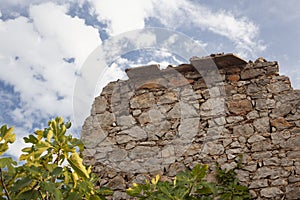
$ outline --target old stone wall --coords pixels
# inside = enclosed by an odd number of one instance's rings
[[[139,182],[156,174],[160,174],[167,178],[173,177],[177,172],[187,167],[191,168],[198,163],[204,163],[209,164],[212,177],[214,172],[216,160],[223,168],[230,169],[235,167],[242,155],[242,169],[237,170],[238,178],[249,187],[254,199],[300,199],[300,91],[292,88],[288,77],[279,75],[277,62],[268,62],[261,58],[254,62],[247,62],[232,54],[220,54],[202,58],[193,57],[190,64],[185,64],[161,70],[156,65],[134,68],[126,70],[129,79],[109,83],[103,90],[100,96],[96,97],[92,106],[91,115],[86,119],[82,131],[82,138],[85,142],[84,160],[86,164],[94,165],[93,169],[99,176],[99,184],[108,186],[115,190],[114,199],[129,199],[124,192],[133,182]]]

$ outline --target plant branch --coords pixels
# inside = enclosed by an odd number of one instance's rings
[[[0,167],[0,172],[1,176],[0,174],[1,180],[1,182],[4,190],[6,194],[8,200],[12,199],[10,197],[9,191],[8,191],[4,182],[3,173],[1,168]]]

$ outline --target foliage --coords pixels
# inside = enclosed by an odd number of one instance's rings
[[[134,183],[132,187],[126,190],[127,194],[134,197],[138,197],[140,199],[164,199],[179,200],[184,199],[188,200],[197,199],[212,199],[217,193],[215,184],[206,181],[204,178],[206,176],[208,165],[201,165],[197,164],[191,171],[188,170],[180,172],[175,177],[173,182],[167,181],[159,181],[159,175],[152,179],[150,183],[147,179],[145,184],[138,184]]]
[[[10,157],[6,157],[0,158],[0,199],[39,199],[43,200],[58,199],[68,199],[72,200],[79,199],[105,199],[105,196],[111,194],[111,191],[105,188],[95,188],[96,177],[91,174],[91,168],[83,165],[81,155],[77,151],[81,152],[83,149],[83,143],[78,139],[66,134],[67,130],[72,126],[70,122],[65,123],[60,116],[55,119],[48,122],[49,127],[42,130],[38,130],[34,133],[24,138],[25,142],[31,144],[31,147],[22,148],[22,154],[19,159],[24,164],[20,165]],[[16,135],[12,133],[14,128],[9,128],[5,125],[1,127],[0,142],[0,156],[8,149],[8,143],[14,143]]]
[[[158,175],[149,182],[147,179],[144,184],[138,184],[134,183],[131,188],[126,190],[127,194],[131,196],[136,197],[139,199],[156,200],[160,199],[181,200],[186,200],[201,199],[205,200],[212,199],[216,198],[224,200],[242,200],[251,199],[249,191],[247,187],[240,184],[233,169],[232,169],[227,172],[223,170],[217,164],[217,172],[216,177],[218,182],[216,184],[212,182],[208,182],[204,179],[207,173],[207,165],[202,165],[198,164],[191,170],[187,170],[183,172],[179,172],[174,179],[173,183],[169,181],[160,181],[160,176]]]
[[[221,194],[220,198],[224,200],[244,200],[251,199],[251,195],[250,195],[248,187],[241,185],[236,177],[236,173],[234,170],[236,169],[231,169],[227,171],[226,170],[222,170],[218,163],[217,164],[217,172],[216,177],[219,185],[218,189],[219,189]]]

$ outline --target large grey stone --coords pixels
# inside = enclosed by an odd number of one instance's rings
[[[126,158],[128,154],[126,150],[125,149],[115,148],[109,155],[108,157],[109,161],[114,162],[118,162],[122,161]]]
[[[243,70],[241,73],[241,79],[243,79],[243,80],[252,78],[256,77],[265,73],[266,72],[262,69],[258,69],[250,68],[251,69]]]
[[[271,109],[275,107],[275,100],[267,98],[262,98],[264,99],[256,99],[256,109],[259,110],[266,110]]]
[[[225,107],[225,102],[224,98],[211,98],[206,101],[200,106],[200,115],[204,117],[214,116],[218,116],[222,114],[225,114],[226,106]]]
[[[202,152],[203,154],[216,155],[220,155],[224,153],[224,148],[222,144],[217,144],[214,142],[206,142],[204,145],[204,149],[203,147]]]
[[[107,111],[106,111],[102,114],[98,114],[94,117],[96,117],[95,120],[95,122],[98,124],[93,124],[93,125],[95,128],[100,127],[104,129],[106,129],[112,126],[112,124],[115,122],[116,118],[115,120],[115,115]]]
[[[160,150],[161,151],[159,147],[155,147],[141,146],[136,146],[135,148],[130,151],[129,155],[130,159],[134,159],[132,160],[144,158],[149,158],[159,155]]]
[[[264,197],[269,198],[273,198],[279,196],[283,194],[283,190],[282,192],[279,188],[275,187],[268,187],[270,188],[265,188],[260,191],[261,196]]]
[[[136,141],[143,140],[147,138],[147,134],[143,129],[138,126],[135,126],[131,128],[120,132],[117,136],[117,142],[120,144],[126,143],[130,141]]]
[[[300,186],[296,184],[290,184],[292,185],[288,185],[286,188],[286,198],[289,200],[295,200],[299,199],[300,195]]]
[[[264,117],[262,118],[261,118],[254,120],[253,124],[255,128],[255,130],[259,133],[263,133],[270,132],[270,122],[269,117]]]
[[[249,189],[254,189],[267,187],[268,185],[268,179],[262,179],[260,180],[256,180],[252,181],[249,187]]]
[[[98,96],[100,97],[96,97],[92,107],[92,111],[91,112],[93,115],[98,114],[104,113],[107,108],[107,101],[104,96]]]
[[[291,89],[291,85],[287,83],[280,82],[277,82],[273,83],[267,86],[268,91],[271,93],[276,93],[274,94],[280,93],[284,91],[289,90]]]
[[[247,139],[248,143],[252,143],[261,141],[266,139],[266,138],[260,135],[255,135],[251,136],[248,140]]]
[[[234,126],[233,129],[233,134],[236,135],[252,135],[254,133],[254,129],[252,124],[245,124],[243,125]]]
[[[126,115],[128,116],[123,116],[117,117],[117,123],[119,126],[130,127],[132,127],[135,123],[136,125],[136,121],[135,118],[134,118],[130,115]]]

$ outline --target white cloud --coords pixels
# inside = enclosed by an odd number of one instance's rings
[[[233,15],[232,13],[221,10],[214,12],[208,8],[200,4],[185,0],[170,0],[166,1],[154,0],[130,0],[126,1],[108,0],[99,1],[95,0],[88,0],[94,7],[93,11],[97,13],[99,21],[105,20],[108,24],[108,29],[111,35],[116,35],[128,31],[136,29],[140,29],[145,27],[145,19],[150,17],[155,18],[161,22],[166,27],[173,29],[188,27],[192,27],[197,29],[210,31],[215,34],[225,37],[235,44],[236,50],[242,54],[254,54],[257,52],[263,51],[266,47],[258,39],[259,29],[257,25],[245,17],[238,17]]]
[[[175,28],[186,27],[191,26],[197,28],[197,29],[208,30],[214,33],[225,37],[232,41],[236,46],[237,50],[245,50],[251,53],[264,50],[265,46],[260,43],[257,39],[259,31],[258,27],[251,21],[244,17],[236,17],[231,13],[220,10],[216,12],[212,11],[206,7],[200,4],[196,4],[189,1],[183,0],[172,0],[163,2],[155,0],[154,2],[156,6],[152,14],[155,18],[157,15],[159,19],[165,26],[169,26]]]
[[[98,15],[98,21],[106,21],[109,23],[109,27],[108,31],[113,35],[119,34],[123,32],[144,28],[144,19],[149,16],[147,12],[152,9],[153,4],[152,4],[151,0],[128,0],[124,1],[114,0],[100,0],[102,1],[94,0],[88,0],[93,6],[94,10]]]
[[[6,83],[14,86],[15,92],[19,92],[21,101],[19,107],[9,113],[17,123],[23,123],[23,128],[30,129],[35,121],[55,115],[61,115],[65,117],[72,117],[72,99],[74,83],[76,78],[75,73],[81,66],[86,58],[101,42],[97,29],[86,25],[83,20],[76,17],[72,17],[66,14],[68,10],[68,6],[60,6],[53,3],[46,3],[44,4],[30,6],[29,12],[30,18],[20,17],[4,21],[0,20],[0,79]],[[62,58],[75,58],[75,63],[66,63]]]

